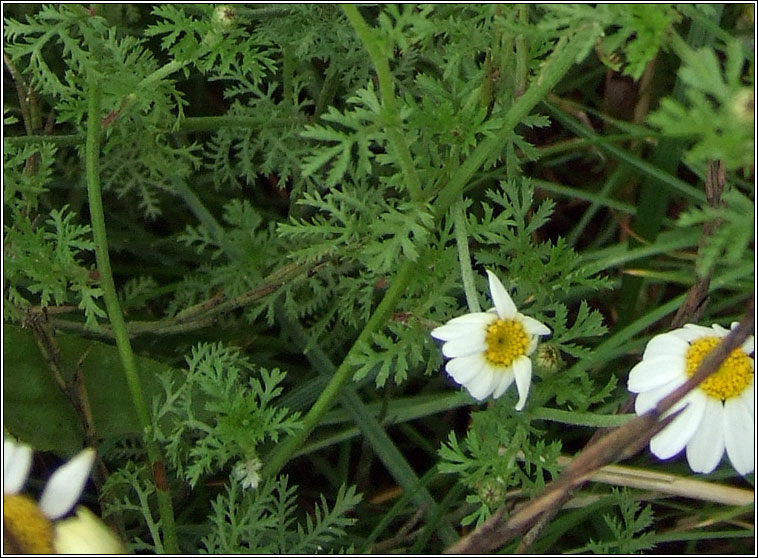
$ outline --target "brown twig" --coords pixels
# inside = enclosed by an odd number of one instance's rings
[[[317,261],[315,264],[289,264],[273,272],[265,278],[263,283],[247,292],[231,299],[225,299],[222,293],[217,293],[207,300],[199,303],[182,311],[173,318],[151,321],[132,321],[126,324],[130,337],[145,334],[164,335],[182,333],[212,326],[222,315],[243,307],[272,293],[300,275],[311,276],[326,263]],[[52,323],[56,329],[64,330],[113,339],[113,332],[109,326],[103,324],[96,329],[88,329],[82,323],[53,318]]]
[[[705,302],[713,272],[713,264],[702,277],[698,276],[693,286],[689,289],[686,299],[677,312],[670,325],[672,329],[680,327],[686,323],[697,322],[702,316],[706,307]],[[706,198],[709,206],[716,208],[721,205],[721,197],[725,184],[725,169],[720,161],[710,161],[708,165],[705,183]],[[714,234],[721,224],[721,220],[707,221],[703,226],[703,230],[698,249],[698,254],[702,254],[710,237]]]
[[[571,497],[571,493],[589,480],[593,473],[603,466],[633,455],[648,443],[651,438],[675,417],[675,412],[660,421],[661,416],[668,411],[687,393],[710,375],[717,371],[729,354],[743,343],[754,328],[753,302],[752,298],[744,318],[701,363],[694,375],[685,383],[659,402],[655,408],[607,434],[588,447],[566,468],[558,479],[554,481],[535,499],[517,509],[509,519],[504,519],[505,509],[501,508],[493,517],[467,536],[445,550],[445,554],[456,554],[487,553],[501,546],[535,525],[545,513],[559,508]]]

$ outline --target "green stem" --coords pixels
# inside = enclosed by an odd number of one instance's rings
[[[290,108],[294,106],[294,89],[293,85],[295,65],[294,52],[294,47],[288,43],[283,45],[282,51],[283,53],[283,66],[282,70],[283,82],[283,89],[284,103],[290,107]]]
[[[602,30],[599,26],[592,26],[582,30],[571,38],[561,38],[556,45],[550,57],[546,62],[540,74],[521,97],[513,103],[504,116],[503,125],[487,139],[481,143],[455,172],[448,183],[442,190],[434,204],[434,208],[438,216],[443,215],[466,187],[470,179],[487,161],[498,157],[506,144],[510,140],[512,131],[549,92],[568,71],[581,55],[593,38],[599,35]]]
[[[415,262],[406,261],[401,266],[390,287],[345,358],[319,397],[304,417],[302,429],[277,446],[267,460],[262,471],[263,476],[272,476],[277,474],[295,452],[301,447],[303,443],[342,392],[343,387],[352,376],[354,371],[352,361],[354,356],[362,347],[364,343],[368,343],[373,333],[382,327],[402,295],[416,270]]]
[[[457,205],[454,211],[454,217],[455,235],[463,285],[469,311],[473,313],[481,311],[478,300],[474,277],[469,250],[465,213],[465,204],[462,199]]]
[[[524,34],[519,34],[515,39],[515,58],[516,62],[514,82],[514,98],[520,97],[526,89],[529,72],[530,49],[528,40]],[[524,25],[528,25],[529,21],[529,11],[530,7],[527,3],[517,6],[517,19],[520,24]]]
[[[395,101],[394,86],[394,81],[390,71],[388,59],[379,40],[366,23],[354,5],[341,5],[343,11],[355,30],[369,54],[375,67],[381,93],[383,118],[387,124],[386,131],[393,150],[399,161],[412,201],[422,201],[422,193],[419,179],[415,169],[409,147],[403,135],[400,131],[401,126]]]
[[[139,91],[148,87],[154,83],[163,79],[173,73],[181,69],[190,63],[190,59],[181,61],[174,60],[164,65],[147,76],[137,85],[136,90]]]
[[[200,222],[209,232],[214,241],[218,244],[223,243],[224,232],[223,228],[194,192],[185,181],[175,177],[170,178],[173,189],[182,199],[195,216]]]
[[[596,428],[613,427],[617,427],[621,426],[636,416],[635,414],[602,415],[591,413],[580,413],[550,408],[541,407],[530,413],[533,419],[541,419],[566,424],[581,426],[587,426]]]
[[[283,127],[300,124],[304,124],[306,121],[305,117],[296,117],[272,119],[271,118],[250,116],[232,115],[226,116],[188,117],[180,120],[177,131],[187,132],[216,131],[223,128],[246,128],[259,129],[264,127]]]
[[[268,119],[260,117],[230,116],[211,116],[207,117],[188,117],[179,121],[177,131],[189,133],[208,131],[215,131],[226,128],[245,128],[258,129],[264,126],[271,127],[282,127],[305,124],[306,119],[297,117],[274,119]],[[3,141],[10,145],[22,145],[42,143],[50,143],[60,146],[74,146],[83,144],[86,140],[86,134],[63,134],[59,135],[42,135],[6,136]],[[167,124],[165,130],[169,130],[171,125]]]
[[[156,466],[162,467],[163,462],[159,446],[146,435],[151,425],[150,415],[140,381],[134,354],[132,350],[111,271],[99,175],[100,136],[101,129],[100,114],[100,92],[96,77],[90,73],[89,80],[86,149],[86,175],[92,228],[95,245],[96,259],[104,299],[132,400],[141,426],[145,435],[145,441],[148,457],[156,472]],[[172,506],[169,493],[165,490],[165,479],[156,479],[158,502],[164,538],[163,542],[166,552],[173,554],[178,552],[178,547]]]
[[[3,138],[3,142],[13,146],[42,143],[51,143],[60,146],[73,146],[83,144],[86,140],[86,135],[82,134],[69,134],[67,135],[38,135],[16,136],[7,136]]]

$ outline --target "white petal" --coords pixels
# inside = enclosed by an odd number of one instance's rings
[[[551,331],[547,326],[535,319],[518,313],[518,317],[521,321],[525,329],[529,334],[534,335],[541,335],[543,336],[550,335]]]
[[[724,405],[724,430],[726,450],[733,467],[743,476],[753,472],[755,455],[754,434],[754,418],[745,406],[740,398],[733,398],[726,401]]]
[[[755,346],[755,341],[753,336],[749,336],[743,343],[741,347],[745,354],[749,355],[754,354]]]
[[[638,415],[643,414],[657,405],[659,401],[687,381],[687,377],[683,374],[674,378],[664,385],[654,388],[648,390],[639,394],[635,402],[635,411]]]
[[[641,415],[645,413],[656,406],[661,399],[662,399],[677,387],[682,384],[684,380],[674,380],[662,386],[639,393],[635,400],[635,410],[636,414]]]
[[[730,331],[717,324],[713,324],[711,327],[717,334],[720,337],[725,337],[729,332]]]
[[[693,472],[707,474],[714,470],[723,456],[725,445],[723,421],[724,407],[723,402],[707,396],[703,420],[699,428],[687,445],[686,450],[687,460]]]
[[[668,355],[678,355],[683,356],[687,351],[689,347],[689,343],[678,336],[670,333],[654,336],[648,343],[643,354],[643,361],[657,356]]]
[[[512,370],[505,371],[501,371],[495,372],[499,378],[498,382],[494,388],[493,393],[493,398],[497,399],[503,395],[503,394],[514,381],[514,375]]]
[[[472,326],[467,324],[453,324],[449,323],[442,326],[437,327],[430,332],[430,335],[434,338],[439,340],[446,341],[465,335],[471,330]]]
[[[44,515],[50,519],[56,519],[66,514],[76,503],[80,497],[96,456],[94,449],[88,448],[79,453],[65,464],[56,470],[50,478],[39,501],[39,506]]]
[[[629,375],[628,382],[628,389],[633,392],[638,393],[651,390],[677,379],[686,379],[684,367],[684,361],[680,356],[664,355],[644,359],[632,368]]]
[[[525,351],[525,355],[529,356],[534,352],[539,344],[540,340],[538,336],[530,336],[529,341],[527,347]]]
[[[484,325],[498,319],[490,313],[481,312],[468,314],[454,318],[445,324],[434,329],[431,332],[432,337],[445,341],[466,334],[474,329],[484,329]]]
[[[482,355],[478,354],[455,358],[447,362],[446,370],[451,377],[459,384],[464,385],[470,381],[487,366]]]
[[[696,430],[700,427],[704,415],[706,395],[696,392],[690,392],[686,398],[688,404],[680,414],[660,432],[653,437],[650,442],[651,452],[661,459],[667,459],[679,453],[692,438]]]
[[[519,399],[515,407],[517,411],[523,410],[528,394],[530,386],[532,373],[532,364],[530,359],[524,356],[516,358],[512,365],[515,379],[519,395]]]
[[[4,494],[14,494],[19,492],[23,487],[31,467],[32,459],[32,448],[27,445],[18,443],[4,437],[3,460],[3,490]]]
[[[444,343],[442,347],[442,352],[445,357],[452,358],[470,355],[475,353],[484,352],[487,347],[485,341],[485,330],[473,330],[467,335],[454,338]]]
[[[497,316],[493,316],[491,312],[476,312],[462,315],[452,319],[447,323],[452,324],[484,324],[489,323],[495,320]]]
[[[682,327],[693,335],[697,336],[693,338],[706,337],[712,337],[716,331],[712,328],[710,328],[694,324],[686,324]]]
[[[749,383],[743,390],[739,397],[742,401],[746,408],[751,411],[754,416],[754,388],[754,380],[755,376],[753,375]]]
[[[76,516],[56,522],[55,527],[55,540],[54,545],[56,554],[99,555],[125,554],[125,550],[122,544],[110,529],[95,515],[83,506],[79,506],[76,511]]]
[[[464,386],[474,398],[480,401],[484,400],[492,393],[495,373],[490,367],[484,367],[474,378],[467,382]]]
[[[511,319],[516,316],[517,312],[516,307],[507,291],[498,278],[491,271],[487,270],[489,281],[490,293],[494,304],[501,319]]]

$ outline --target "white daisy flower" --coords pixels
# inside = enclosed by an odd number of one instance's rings
[[[80,498],[94,461],[95,451],[89,448],[82,451],[54,472],[48,481],[38,502],[21,493],[31,467],[32,449],[28,446],[4,437],[3,474],[4,510],[4,540],[12,552],[36,554],[65,553],[100,553],[101,547],[93,547],[91,533],[82,546],[61,548],[58,543],[63,541],[62,536],[75,519],[67,519],[62,522],[54,522],[68,513]],[[116,546],[107,547],[116,551],[121,548],[114,535],[108,531],[112,541],[116,541]]]
[[[750,336],[741,346],[733,351],[719,369],[679,401],[668,413],[685,408],[673,421],[651,439],[650,448],[653,454],[662,459],[672,458],[686,447],[687,460],[691,469],[698,473],[708,473],[714,470],[721,460],[725,450],[735,470],[745,476],[754,470],[754,356],[754,337]],[[702,361],[729,331],[715,324],[711,328],[690,324],[682,328],[656,336],[647,344],[642,361],[631,369],[628,381],[628,390],[638,394],[634,409],[638,415],[644,414],[693,375]]]
[[[235,479],[241,482],[243,489],[249,488],[256,489],[261,479],[260,471],[262,467],[262,463],[256,456],[246,461],[241,461],[236,464],[233,470],[232,474]]]
[[[505,288],[496,276],[488,270],[490,293],[495,306],[489,312],[474,312],[450,320],[444,325],[433,330],[431,334],[434,338],[444,341],[442,348],[443,355],[450,358],[445,369],[455,381],[464,386],[474,398],[481,401],[491,395],[495,398],[500,397],[515,380],[519,395],[516,411],[524,408],[530,385],[532,373],[532,363],[529,357],[534,351],[539,341],[539,336],[550,335],[550,329],[540,322],[530,317],[520,314]]]

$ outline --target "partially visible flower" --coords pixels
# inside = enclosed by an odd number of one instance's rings
[[[54,522],[68,513],[79,500],[95,458],[95,451],[89,448],[82,451],[54,472],[48,481],[38,502],[19,492],[24,486],[31,466],[32,450],[28,445],[19,444],[4,436],[3,477],[4,504],[3,509],[5,533],[4,540],[13,553],[47,554],[54,553],[72,553],[77,554],[100,553],[99,547],[92,546],[92,534],[81,541],[82,545],[73,547],[68,545],[65,552],[59,545],[61,541],[59,527],[60,522]],[[115,536],[108,531],[111,538],[118,546],[109,548],[121,548]],[[64,522],[72,522],[76,519],[68,519]],[[85,508],[79,507],[77,514]]]
[[[58,554],[81,554],[85,552],[89,554],[122,554],[126,552],[123,546],[101,519],[84,506],[78,506],[76,510],[76,516],[57,521],[55,525],[56,536],[54,545]]]
[[[246,488],[256,489],[261,479],[260,472],[262,467],[262,463],[256,456],[246,461],[241,461],[236,464],[232,473],[235,479],[241,482],[243,489]]]
[[[488,270],[490,293],[495,306],[487,312],[474,312],[453,319],[430,332],[434,338],[444,341],[442,348],[443,355],[450,358],[445,369],[454,380],[465,387],[474,398],[481,401],[491,395],[495,398],[500,397],[515,380],[519,396],[515,409],[520,411],[524,407],[530,386],[532,373],[532,363],[529,357],[534,351],[539,341],[539,336],[550,335],[550,329],[537,320],[519,313],[505,288],[496,276]]]
[[[653,454],[662,459],[673,457],[686,447],[687,462],[695,473],[710,473],[719,464],[725,450],[735,470],[745,476],[754,470],[754,356],[754,337],[750,336],[741,346],[732,352],[718,370],[680,400],[668,413],[684,408],[679,415],[650,441],[650,448]],[[638,394],[635,404],[636,414],[641,415],[655,407],[659,401],[676,389],[694,374],[701,362],[729,332],[722,327],[714,324],[711,328],[690,324],[682,328],[656,336],[648,343],[641,361],[630,372],[627,389]]]

